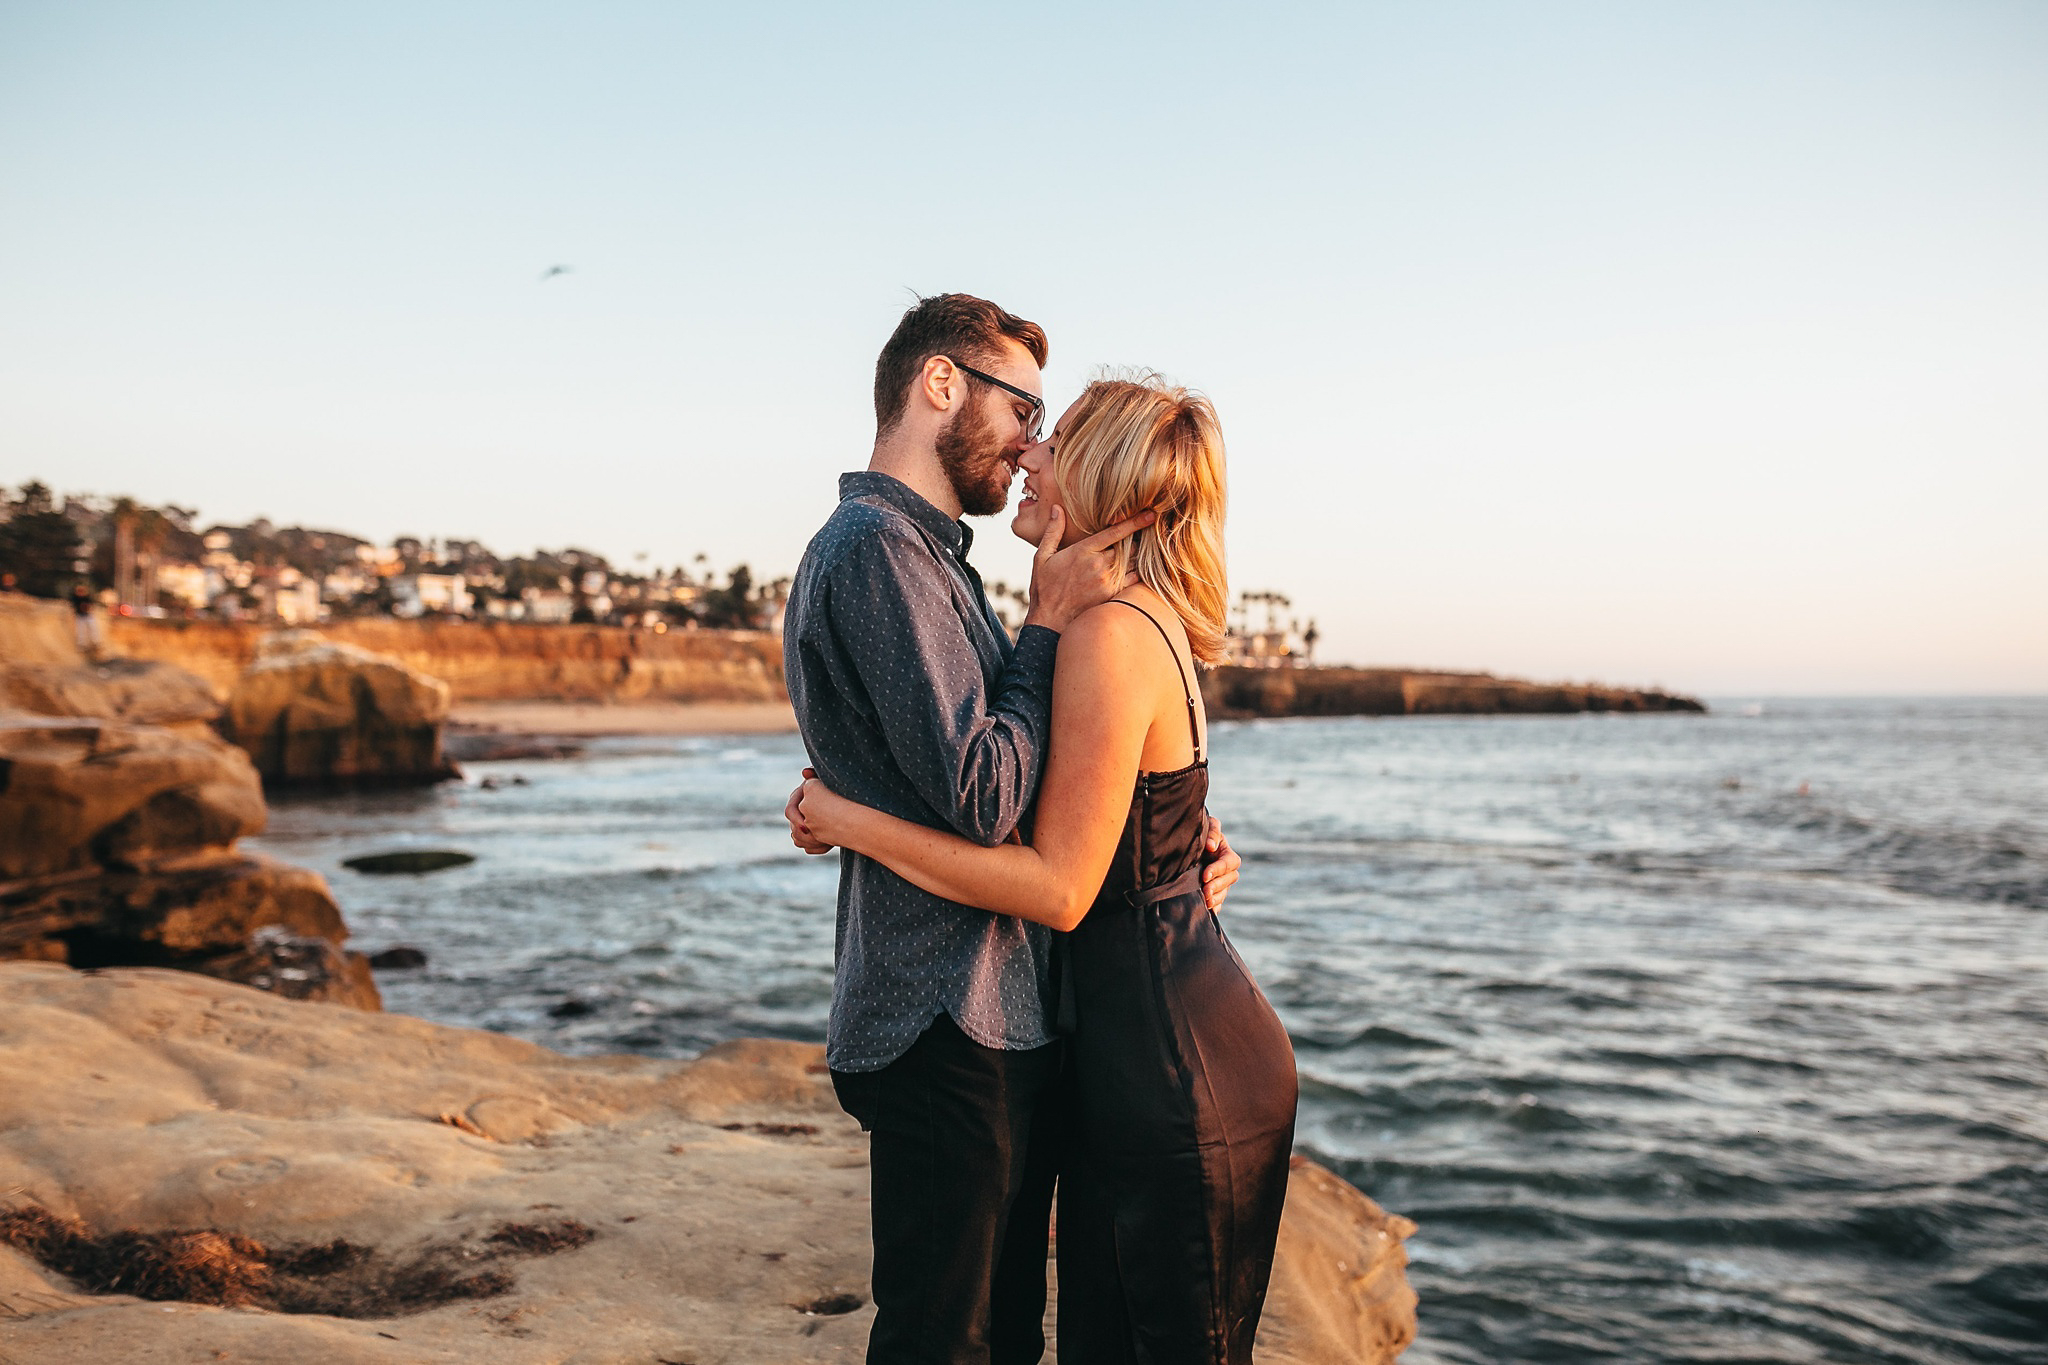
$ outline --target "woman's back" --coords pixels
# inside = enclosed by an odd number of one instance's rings
[[[1145,1359],[1249,1365],[1285,1195],[1297,1084],[1288,1036],[1208,909],[1200,885],[1208,779],[1199,695],[1168,626],[1136,603],[1120,600],[1097,610],[1125,607],[1152,620],[1129,625],[1156,635],[1149,664],[1132,656],[1131,684],[1144,687],[1171,655],[1175,690],[1155,703],[1115,855],[1089,913],[1062,943],[1059,1016],[1067,1040],[1077,1140],[1060,1185],[1060,1357],[1080,1365],[1130,1365]]]
[[[1098,905],[1107,897],[1123,896],[1138,889],[1168,885],[1199,866],[1204,846],[1208,778],[1201,701],[1186,653],[1185,635],[1154,614],[1162,605],[1142,604],[1127,597],[1115,599],[1096,610],[1128,609],[1128,622],[1144,635],[1157,634],[1152,650],[1138,652],[1143,686],[1157,695],[1135,780],[1130,809]],[[1155,604],[1158,598],[1138,589]]]

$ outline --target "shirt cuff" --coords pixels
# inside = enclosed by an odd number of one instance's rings
[[[1042,683],[1048,695],[1052,684],[1059,633],[1041,625],[1032,624],[1023,627],[1017,637],[1009,665],[1013,676]]]

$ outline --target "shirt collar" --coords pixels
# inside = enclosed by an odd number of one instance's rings
[[[865,496],[876,497],[896,508],[935,536],[957,557],[965,559],[972,546],[973,530],[963,521],[953,519],[896,477],[870,470],[842,473],[839,488],[842,501]]]

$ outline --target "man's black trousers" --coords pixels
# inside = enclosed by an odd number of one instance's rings
[[[841,1105],[869,1131],[874,1255],[872,1285],[877,1312],[867,1351],[868,1365],[1028,1365],[1041,1359],[1049,1214],[1055,1180],[1060,1043],[1022,1052],[980,1046],[943,1014],[895,1061],[876,1072],[831,1073]]]

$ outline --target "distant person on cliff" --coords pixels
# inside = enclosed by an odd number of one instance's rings
[[[1133,581],[1115,547],[1151,518],[1140,508],[1084,537],[1070,537],[1053,513],[1034,561],[1030,611],[1013,645],[967,558],[973,532],[960,518],[1002,512],[1021,457],[1040,437],[1046,339],[1041,328],[982,299],[952,293],[922,300],[905,314],[875,367],[876,437],[867,470],[841,475],[839,505],[807,548],[790,590],[784,640],[787,681],[811,764],[836,790],[922,828],[986,847],[1012,837],[1038,794],[1052,726],[1053,675],[1061,630]],[[866,1357],[877,1365],[1038,1361],[1060,1052],[1051,1017],[1052,936],[1041,926],[917,886],[867,856],[842,855],[827,1059],[841,1104],[870,1132],[875,1320]],[[1209,880],[1220,896],[1238,869],[1219,832]],[[797,831],[797,843],[815,853],[830,847]]]
[[[87,583],[81,580],[74,583],[71,594],[71,603],[74,613],[74,634],[76,647],[89,659],[97,657],[101,641],[99,621],[95,613],[96,604]]]
[[[1028,842],[992,846],[892,814],[842,788],[830,775],[805,782],[797,814],[810,838],[874,859],[926,892],[1061,930],[1058,1023],[1065,1040],[1071,1136],[1059,1159],[1059,1357],[1064,1365],[1250,1365],[1286,1195],[1298,1087],[1288,1033],[1223,934],[1203,886],[1208,776],[1195,662],[1221,658],[1227,600],[1223,553],[1224,455],[1220,426],[1207,399],[1149,377],[1097,380],[1021,458],[1026,483],[1012,531],[1042,547],[1092,545],[1096,527],[1123,528],[1140,508],[1158,517],[1119,546],[1117,564],[1134,570],[1114,599],[1075,616],[1063,636],[1054,684],[1051,743]]]

